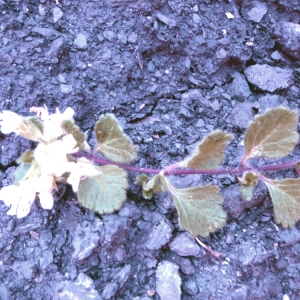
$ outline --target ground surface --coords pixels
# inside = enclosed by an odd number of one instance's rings
[[[68,105],[75,109],[75,120],[92,142],[93,124],[102,113],[113,112],[121,122],[125,131],[139,147],[139,155],[134,164],[141,167],[162,168],[181,160],[189,154],[194,144],[214,129],[220,128],[235,135],[227,150],[224,166],[237,167],[244,152],[241,142],[249,121],[257,114],[280,105],[299,110],[300,82],[300,20],[300,2],[284,0],[254,1],[146,0],[60,1],[0,0],[0,108],[27,115],[31,106],[46,106],[53,112],[57,106],[63,111]],[[164,300],[183,299],[300,299],[300,223],[291,229],[283,229],[275,223],[272,204],[265,186],[259,185],[253,201],[245,203],[240,197],[236,176],[189,176],[172,179],[177,187],[213,183],[220,186],[228,216],[227,226],[202,241],[224,255],[218,260],[207,254],[178,226],[177,212],[169,194],[160,194],[150,201],[142,198],[140,188],[133,184],[137,173],[129,173],[128,201],[117,214],[101,216],[83,208],[77,201],[70,187],[60,187],[56,195],[57,201],[51,211],[42,210],[38,201],[32,207],[30,215],[23,219],[6,216],[7,207],[1,203],[0,237],[0,299],[160,299]],[[0,135],[1,186],[12,183],[17,159],[24,150],[34,147],[32,143],[13,135]],[[296,177],[294,170],[269,174],[270,178]],[[297,145],[289,160],[300,155]],[[258,164],[269,163],[259,159]]]

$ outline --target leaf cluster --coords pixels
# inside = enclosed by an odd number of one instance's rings
[[[176,164],[166,168],[151,178],[145,174],[137,175],[136,184],[142,185],[142,194],[145,199],[151,199],[154,194],[167,190],[172,195],[178,214],[180,227],[188,231],[192,237],[200,236],[205,237],[224,226],[226,222],[226,213],[222,206],[224,200],[219,192],[219,187],[215,185],[195,186],[178,189],[174,186],[168,176],[170,172],[180,168],[196,170],[200,173],[206,171],[213,175],[212,170],[219,170],[224,158],[227,145],[233,139],[233,135],[220,130],[215,130],[206,136],[196,147],[191,156]],[[260,157],[271,158],[282,158],[291,152],[298,141],[299,136],[296,130],[298,123],[298,116],[297,111],[279,107],[273,110],[268,110],[262,115],[257,115],[249,125],[244,138],[245,153],[241,161],[242,169],[247,170],[238,179],[241,186],[241,195],[247,202],[253,198],[255,187],[260,179],[265,183],[269,191],[274,207],[276,222],[284,227],[293,226],[300,218],[300,178],[289,178],[281,180],[273,180],[266,177],[260,172],[258,167],[249,165],[249,160]],[[112,213],[120,208],[126,199],[126,191],[128,184],[126,176],[125,165],[133,161],[137,156],[138,147],[133,145],[129,138],[125,135],[117,119],[111,114],[100,115],[95,125],[94,130],[97,142],[94,152],[99,152],[111,162],[103,166],[94,166],[95,171],[92,175],[81,176],[78,191],[78,200],[84,206],[101,214]],[[34,140],[43,142],[45,135],[43,124],[37,117],[24,118],[21,128],[17,123],[18,134]],[[60,129],[63,134],[60,139],[71,135],[76,142],[76,146],[79,151],[84,149],[88,151],[89,148],[83,134],[75,124],[73,119],[68,119],[61,122]],[[27,151],[19,158],[21,165],[16,174],[15,185],[19,184],[28,174],[35,164],[35,152]],[[59,177],[55,177],[57,181],[70,182],[70,176],[68,172]],[[76,156],[70,150],[67,155],[68,162],[78,161]],[[83,163],[82,168],[89,168]]]

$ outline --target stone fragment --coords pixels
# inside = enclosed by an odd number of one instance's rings
[[[217,49],[216,56],[218,59],[222,59],[226,58],[227,54],[225,49],[223,48],[222,48],[218,50]]]
[[[245,69],[245,73],[247,77],[248,81],[262,90],[265,91],[273,92],[280,89],[285,89],[289,87],[293,82],[293,75],[291,70],[287,69],[283,69],[278,67],[274,67],[264,64],[262,65],[256,64]],[[300,26],[299,29],[300,32]]]
[[[64,94],[68,94],[72,92],[72,85],[62,84],[61,85],[61,92]]]
[[[157,18],[162,22],[171,27],[177,26],[176,25],[176,21],[165,15],[159,12],[157,14]]]
[[[59,32],[54,29],[50,28],[35,27],[31,29],[33,30],[31,31],[38,33],[43,36],[50,40],[52,40],[56,38],[61,35]]]
[[[145,239],[146,241],[144,244],[145,248],[149,249],[150,250],[157,250],[159,249],[170,241],[172,234],[173,229],[171,225],[167,222],[163,220],[156,226],[152,228]]]
[[[111,299],[116,295],[118,288],[118,284],[114,282],[110,282],[112,283],[108,283],[105,287],[102,293],[102,297],[105,299]]]
[[[86,49],[87,47],[87,39],[85,35],[81,33],[78,33],[74,41],[74,46],[79,49]]]
[[[199,16],[199,15],[194,13],[192,17],[194,23],[199,24],[201,21],[200,17]]]
[[[35,266],[35,262],[31,260],[23,261],[21,261],[15,260],[12,266],[12,270],[17,270],[18,273],[28,280],[33,278],[34,277],[34,273],[33,270]]]
[[[163,261],[158,265],[156,273],[156,290],[161,300],[180,300],[181,298],[181,279],[178,272],[179,268],[178,266],[168,261]]]
[[[252,104],[247,102],[243,102],[237,104],[230,114],[226,119],[227,123],[231,124],[232,126],[240,129],[244,131],[248,128],[249,122],[253,120],[254,115],[252,109]]]
[[[183,283],[183,291],[189,295],[194,296],[198,294],[199,290],[197,285],[195,281],[193,280],[188,280]]]
[[[275,25],[274,32],[274,36],[284,52],[292,56],[298,60],[299,60],[300,54],[300,25],[296,23],[286,22],[280,22]]]
[[[247,13],[249,20],[253,21],[254,22],[259,23],[263,17],[267,12],[267,7],[265,3],[256,1],[253,4],[253,8],[249,11]]]
[[[231,97],[239,101],[244,101],[251,95],[251,91],[250,90],[247,82],[241,74],[237,73],[236,73],[233,81],[231,85]]]
[[[46,249],[40,254],[39,261],[39,265],[41,270],[45,270],[53,261],[53,253],[50,249]]]
[[[127,280],[129,276],[131,269],[131,265],[128,264],[124,266],[115,274],[114,279],[114,280],[118,282],[120,287],[121,288]]]
[[[201,253],[199,247],[195,242],[188,234],[189,233],[183,232],[185,233],[179,233],[176,237],[169,245],[170,249],[178,254],[178,255],[183,256],[196,256],[200,254]]]
[[[58,21],[63,15],[63,13],[59,7],[55,7],[53,10],[53,19],[54,23]]]
[[[51,43],[49,50],[45,53],[45,56],[49,58],[52,63],[57,63],[59,60],[58,55],[59,57],[59,53],[63,50],[64,44],[64,39],[61,37],[56,39]]]
[[[103,37],[106,39],[111,42],[112,41],[116,39],[116,36],[114,32],[110,30],[105,30],[103,33]]]
[[[258,104],[256,107],[261,115],[262,114],[267,110],[265,109],[274,109],[281,105],[287,107],[288,107],[288,103],[284,97],[279,95],[275,95],[267,94],[258,99]]]
[[[103,224],[98,220],[94,220],[93,223],[86,221],[78,225],[74,233],[74,238],[72,244],[74,248],[74,251],[71,257],[75,260],[82,260],[90,256],[94,248],[96,248],[100,243],[103,232]]]
[[[93,281],[91,278],[83,273],[80,273],[77,278],[75,282],[70,281],[66,281],[60,282],[57,286],[57,295],[58,296],[53,299],[68,300],[83,300],[81,299],[90,300],[88,299],[95,300],[100,300],[102,299],[99,295],[95,288]]]

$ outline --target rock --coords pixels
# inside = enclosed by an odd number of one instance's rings
[[[227,54],[226,50],[223,48],[219,49],[216,53],[216,57],[219,59],[223,59],[226,58]]]
[[[102,297],[105,299],[112,299],[116,294],[118,290],[118,284],[114,282],[110,283],[108,283],[105,287],[102,293]]]
[[[55,7],[53,10],[53,19],[54,23],[58,21],[63,15],[63,13],[59,7]]]
[[[68,94],[72,92],[72,85],[61,84],[61,92],[64,94]]]
[[[157,250],[168,243],[170,241],[172,234],[173,229],[171,225],[167,221],[163,220],[156,226],[151,229],[145,237],[145,241],[147,241],[142,245],[146,248],[150,250]]]
[[[253,7],[249,12],[248,10],[247,15],[249,19],[250,20],[254,22],[259,23],[263,17],[267,12],[267,8],[266,4],[261,2],[256,1],[253,3]]]
[[[157,14],[157,18],[162,22],[169,26],[169,27],[173,27],[176,26],[176,21],[163,14],[159,12]]]
[[[12,266],[12,267],[13,270],[17,270],[18,273],[26,279],[29,280],[33,278],[34,277],[34,273],[33,270],[35,266],[35,262],[33,260],[21,261],[15,260]]]
[[[251,95],[251,91],[250,90],[247,82],[241,74],[237,73],[236,72],[235,77],[231,85],[231,92],[230,96],[234,99],[241,101],[244,101]]]
[[[296,23],[286,22],[280,22],[275,25],[274,31],[273,33],[276,38],[276,40],[279,44],[281,47],[282,51],[292,56],[298,60],[299,60],[300,52],[300,25]]]
[[[283,106],[288,107],[288,103],[284,97],[279,95],[275,95],[267,94],[258,99],[258,106],[255,108],[258,108],[259,113],[262,114],[267,110],[265,109],[274,109],[282,105]]]
[[[77,35],[77,36],[74,41],[74,46],[79,49],[86,49],[87,47],[87,39],[85,35],[81,33],[80,33],[78,34]]]
[[[111,42],[112,41],[116,39],[116,36],[114,32],[110,30],[105,30],[103,33],[103,37],[106,39]]]
[[[183,291],[189,295],[194,296],[198,294],[199,290],[197,285],[195,281],[193,280],[188,280],[183,283]]]
[[[110,214],[112,215],[103,215],[104,229],[105,227],[104,234],[104,244],[110,244],[113,242],[114,246],[118,248],[118,245],[124,243],[127,239],[127,233],[129,229],[129,223],[127,218],[116,215]]]
[[[83,300],[81,299],[90,300],[88,299],[97,300],[101,300],[101,298],[96,290],[92,279],[83,273],[80,273],[77,278],[75,282],[69,281],[64,281],[58,284],[57,287],[57,295],[58,296],[53,299],[68,300]]]
[[[200,254],[201,252],[199,247],[193,239],[189,236],[187,232],[183,232],[185,233],[179,233],[176,237],[169,245],[170,249],[178,254],[178,255],[183,256],[196,256]]]
[[[129,265],[127,264],[118,271],[114,276],[114,280],[118,282],[120,287],[121,288],[127,280],[129,276],[131,269],[131,265]]]
[[[93,223],[85,221],[81,224],[78,224],[74,234],[74,238],[72,244],[74,251],[71,257],[75,260],[82,260],[90,256],[94,248],[96,248],[99,244],[103,235],[103,224],[99,220],[95,220]]]
[[[158,265],[156,273],[156,290],[161,300],[180,300],[181,298],[181,279],[178,272],[179,267],[176,265],[172,263],[167,261],[163,261]]]
[[[33,30],[32,31],[40,34],[50,40],[52,40],[56,38],[61,35],[59,32],[54,29],[50,28],[35,27],[31,29]]]
[[[274,67],[267,65],[263,64],[263,65],[256,64],[245,69],[245,73],[247,77],[248,81],[262,90],[265,91],[273,92],[280,89],[285,89],[289,87],[293,82],[293,75],[291,70],[286,69],[282,69],[278,67]]]
[[[226,119],[227,123],[231,124],[232,126],[240,129],[244,131],[248,128],[249,122],[253,120],[254,114],[252,110],[252,104],[248,102],[244,102],[242,103],[238,103],[235,107],[231,112],[231,114]]]
[[[298,242],[300,241],[300,232],[296,227],[292,227],[292,228],[283,229],[279,231],[279,241],[286,244],[293,245]]]
[[[194,13],[192,17],[194,23],[199,24],[201,21],[200,17],[199,16],[199,15]]]
[[[280,52],[276,50],[277,51],[275,51],[271,54],[271,58],[276,61],[279,60],[283,59],[282,58],[282,56]]]
[[[48,250],[44,250],[40,255],[39,260],[39,265],[41,270],[45,270],[53,261],[53,253],[50,249],[46,249]]]
[[[52,234],[50,230],[45,230],[38,233],[40,234],[39,241],[40,246],[42,250],[44,250],[48,248],[50,243],[51,242],[53,237],[52,238]]]
[[[52,63],[57,63],[59,60],[58,55],[59,57],[59,53],[63,50],[64,46],[64,39],[61,37],[56,39],[51,43],[49,50],[45,53],[45,56],[49,58]]]

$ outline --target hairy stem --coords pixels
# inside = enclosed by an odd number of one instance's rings
[[[183,169],[173,169],[168,167],[164,170],[165,175],[185,175],[192,174],[211,175],[234,174],[241,174],[245,172],[254,170],[258,172],[263,172],[279,170],[287,168],[293,167],[300,161],[297,160],[289,162],[275,165],[264,166],[262,167],[244,167],[244,166],[233,168],[223,168],[212,170],[205,170]],[[155,174],[159,174],[163,169],[157,169],[143,168],[116,163],[109,160],[104,159],[94,155],[93,156],[87,155],[80,153],[75,153],[74,156],[79,157],[84,157],[98,164],[105,165],[115,165],[125,170],[132,171],[140,173]]]

